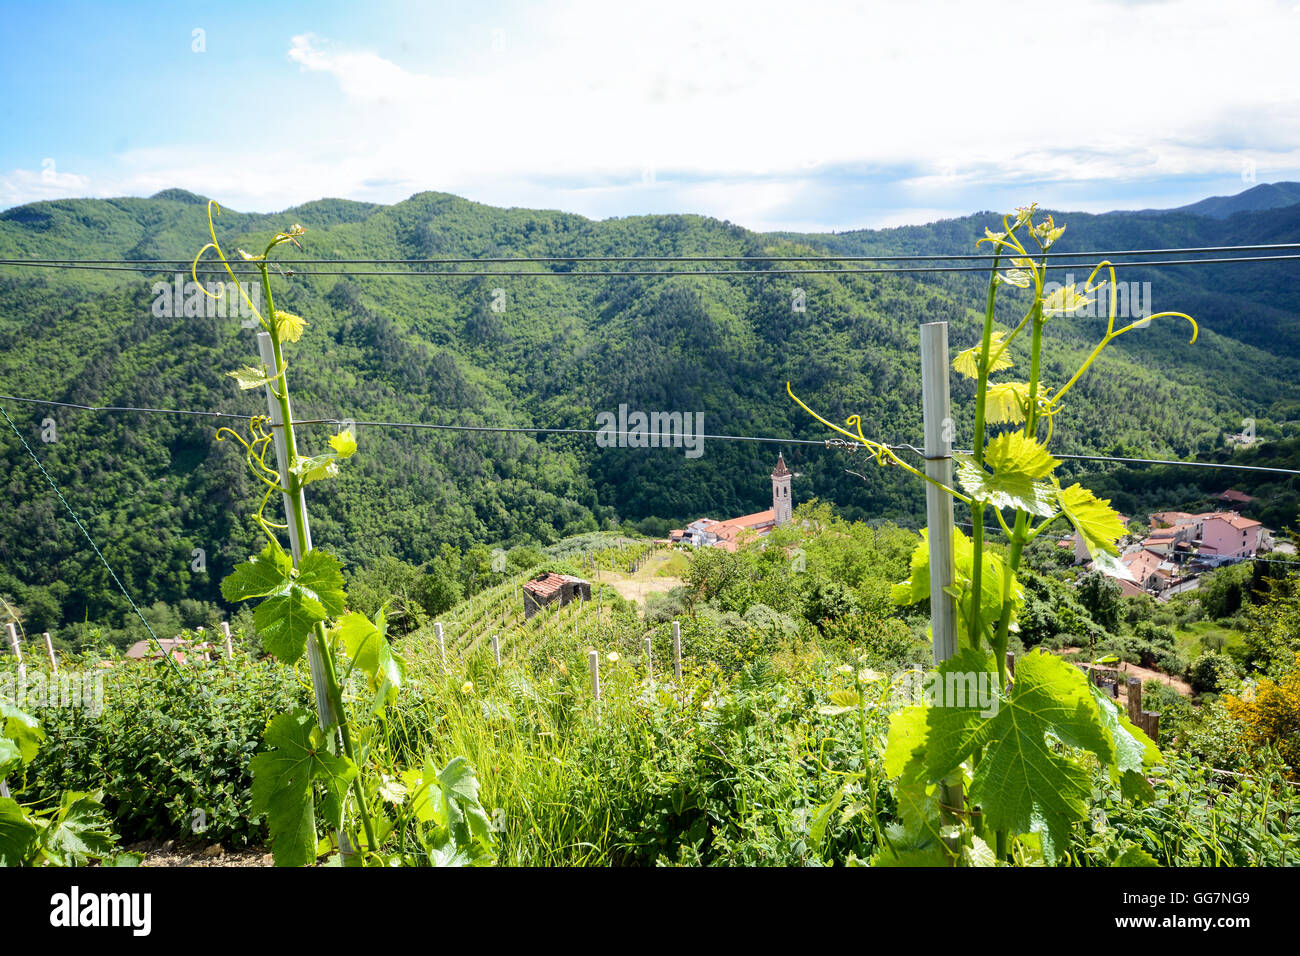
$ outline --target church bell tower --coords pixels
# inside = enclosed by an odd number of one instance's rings
[[[773,508],[776,526],[782,526],[790,522],[792,517],[792,508],[791,489],[793,474],[788,468],[784,461],[783,454],[779,454],[778,462],[772,475],[773,497]]]

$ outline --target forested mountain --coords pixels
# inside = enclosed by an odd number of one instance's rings
[[[288,359],[298,417],[594,429],[599,411],[698,411],[707,434],[827,438],[785,395],[785,383],[834,421],[859,412],[869,435],[891,441],[920,441],[918,323],[947,319],[954,349],[973,344],[987,279],[974,274],[776,276],[765,263],[745,263],[742,276],[476,278],[296,275],[275,280],[276,304],[311,323]],[[358,452],[339,478],[308,489],[314,538],[354,566],[388,554],[419,563],[445,544],[544,542],[618,521],[657,518],[642,527],[659,531],[705,514],[723,517],[766,508],[778,449],[797,473],[795,497],[832,499],[847,517],[918,523],[924,504],[919,487],[842,450],[707,439],[698,459],[679,449],[599,448],[590,437],[396,429],[362,424]],[[1125,271],[1120,279],[1151,282],[1154,308],[1186,311],[1204,320],[1201,339],[1189,346],[1187,323],[1164,319],[1122,338],[1077,389],[1057,422],[1056,451],[1176,457],[1209,454],[1251,417],[1261,437],[1278,438],[1300,417],[1300,305],[1290,262]],[[233,443],[215,438],[219,420],[164,415],[93,413],[3,402],[131,590],[144,600],[218,599],[217,583],[257,540],[247,513],[258,491]],[[177,269],[103,272],[0,267],[0,393],[80,404],[264,412],[261,392],[241,392],[225,372],[255,360],[254,334],[236,319],[156,315],[154,283],[171,282]],[[268,216],[223,211],[216,223],[224,247],[260,251],[272,233],[298,222],[308,229],[299,260],[473,256],[873,254],[971,252],[992,213],[916,227],[825,235],[760,234],[699,216],[651,216],[595,221],[560,212],[493,208],[441,193],[423,193],[391,206],[325,199]],[[117,619],[125,605],[12,434],[0,430],[0,592],[42,609],[48,622]],[[206,200],[179,189],[144,199],[39,202],[0,213],[0,258],[188,259],[207,241]],[[1056,214],[1069,228],[1058,251],[1300,241],[1300,205],[1213,218],[1191,214]],[[1047,377],[1061,382],[1104,332],[1105,320],[1053,319]],[[308,451],[320,451],[332,427],[304,426]],[[1120,488],[1122,509],[1140,502],[1142,489]],[[1005,297],[1003,320],[1018,321],[1016,296]],[[205,549],[206,572],[191,571],[194,548]],[[44,419],[54,419],[57,441],[41,441]],[[953,400],[964,407],[972,391],[958,381]]]

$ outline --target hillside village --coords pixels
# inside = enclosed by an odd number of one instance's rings
[[[668,536],[672,544],[684,544],[696,547],[714,547],[733,552],[742,544],[764,536],[774,528],[787,524],[792,519],[793,505],[791,486],[795,475],[786,465],[782,452],[771,476],[772,486],[772,509],[731,519],[719,520],[706,517],[692,522],[684,529],[673,529]]]
[[[1194,514],[1177,511],[1156,512],[1149,516],[1149,526],[1144,536],[1132,535],[1121,541],[1121,563],[1131,575],[1131,580],[1106,571],[1118,584],[1125,595],[1136,596],[1145,594],[1161,599],[1195,587],[1201,572],[1250,559],[1275,548],[1272,532],[1256,520],[1244,517],[1236,508],[1245,507],[1256,499],[1230,488],[1216,498],[1224,509]],[[1077,534],[1057,543],[1074,549],[1076,564],[1092,566],[1086,546]]]
[[[1161,600],[1197,586],[1201,572],[1250,559],[1276,548],[1272,532],[1258,521],[1244,516],[1238,511],[1256,501],[1253,497],[1231,488],[1217,496],[1219,510],[1197,513],[1170,511],[1151,513],[1145,535],[1133,534],[1121,540],[1121,563],[1132,579],[1107,571],[1127,596],[1149,595]],[[746,543],[757,540],[791,520],[793,509],[791,487],[794,476],[780,453],[772,475],[772,509],[724,520],[703,517],[669,533],[670,544],[718,548],[733,552]],[[1058,545],[1074,549],[1075,564],[1091,570],[1094,565],[1080,534],[1059,540]],[[1121,515],[1121,521],[1128,525],[1131,519]]]

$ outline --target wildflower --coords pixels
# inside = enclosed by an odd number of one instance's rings
[[[466,680],[460,689],[462,694],[468,695],[473,693],[474,689],[473,682]]]
[[[611,651],[606,656],[607,660],[611,663],[616,663],[620,659],[620,655],[616,652]]]
[[[836,671],[842,674],[853,674],[853,669],[851,665],[845,664],[837,666]]]

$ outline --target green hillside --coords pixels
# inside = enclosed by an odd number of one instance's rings
[[[702,413],[707,434],[826,438],[785,396],[785,383],[830,418],[862,414],[869,435],[891,441],[919,441],[921,428],[917,325],[947,319],[954,349],[974,343],[986,280],[977,276],[783,276],[747,262],[744,277],[468,278],[297,275],[276,281],[277,304],[310,322],[290,369],[298,417],[594,429],[598,412],[629,408]],[[835,449],[713,440],[696,459],[677,449],[598,448],[590,437],[410,430],[360,425],[359,454],[338,480],[312,486],[309,501],[314,539],[357,569],[385,555],[420,564],[448,545],[547,543],[631,520],[656,534],[705,514],[721,517],[757,511],[770,503],[769,474],[779,449],[798,475],[795,496],[831,500],[848,517],[917,525],[924,499],[913,485]],[[1080,386],[1058,422],[1055,450],[1146,456],[1206,455],[1249,416],[1264,437],[1280,437],[1300,415],[1300,337],[1289,264],[1157,270],[1150,278],[1155,308],[1187,311],[1205,320],[1201,339],[1189,346],[1186,323],[1158,322],[1119,341]],[[255,490],[233,443],[216,441],[217,420],[142,414],[101,414],[4,403],[134,595],[144,602],[219,601],[217,582],[254,547],[256,532],[244,515]],[[255,359],[254,335],[233,318],[156,317],[153,286],[176,273],[0,268],[0,393],[82,404],[263,412],[260,392],[241,392],[225,373]],[[646,216],[596,222],[560,212],[493,208],[441,193],[423,193],[391,206],[325,199],[269,216],[224,211],[216,223],[224,247],[260,249],[272,233],[298,222],[306,227],[304,260],[453,256],[726,255],[972,251],[991,214],[913,228],[823,236],[765,235],[698,216]],[[0,590],[29,610],[29,631],[124,617],[123,601],[11,434],[0,434],[4,473],[0,483]],[[71,200],[30,204],[0,213],[0,258],[190,258],[207,239],[206,199],[170,189],[149,199]],[[1211,219],[1179,212],[1156,215],[1057,215],[1070,226],[1058,250],[1289,241],[1300,237],[1300,206]],[[1092,346],[1105,328],[1102,319],[1057,319],[1047,329],[1056,344],[1048,380]],[[309,450],[320,450],[333,427],[305,426]],[[39,441],[45,418],[56,421],[58,441]],[[206,571],[191,570],[196,547],[206,554]],[[971,390],[955,382],[954,401],[964,406]],[[1017,321],[1015,296],[1007,296],[1005,321]],[[796,288],[805,291],[805,311],[791,309]]]

